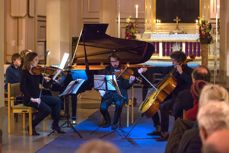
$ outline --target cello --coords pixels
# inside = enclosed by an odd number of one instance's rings
[[[172,70],[156,87],[140,73],[140,74],[154,89],[144,101],[140,104],[139,109],[140,112],[148,117],[152,117],[159,109],[160,108],[160,104],[173,92],[177,85],[177,82],[173,75],[175,69]],[[188,62],[193,61],[194,58],[193,57],[189,57],[191,58],[180,64],[181,65],[188,63]]]

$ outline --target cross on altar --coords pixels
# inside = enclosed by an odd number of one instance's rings
[[[178,18],[180,17],[176,16],[176,18],[172,20],[176,22],[176,29],[179,29],[179,21],[180,21],[182,20]]]

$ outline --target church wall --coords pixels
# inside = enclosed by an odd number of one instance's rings
[[[228,86],[229,88],[229,42],[228,44],[229,38],[229,4],[228,0],[221,0],[220,3],[220,22],[220,60],[220,78],[221,80],[225,80],[227,88]]]
[[[47,7],[46,9],[47,0],[36,0],[36,14],[39,15],[46,16],[46,11]]]
[[[69,18],[70,22],[70,35],[69,33],[70,38],[69,38],[70,40],[70,44],[69,42],[70,48],[70,54],[72,54],[75,52],[72,49],[72,37],[79,37],[81,30],[83,26],[82,13],[82,1],[78,0],[70,0],[70,10],[69,8],[70,14]]]
[[[82,3],[83,13],[82,17],[83,23],[107,23],[109,24],[108,28],[107,33],[108,34],[115,37],[118,37],[118,3],[120,3],[120,17],[121,17],[120,21],[121,27],[120,29],[121,33],[121,37],[124,37],[125,35],[126,18],[130,17],[133,18],[137,26],[139,32],[144,32],[144,15],[145,17],[144,11],[145,5],[144,0],[124,0],[126,1],[118,0],[108,0],[110,1],[104,0],[83,0]],[[138,4],[138,19],[134,19],[136,16],[136,12],[135,5]]]
[[[6,33],[5,38],[5,56],[6,54],[5,62],[9,62],[10,58],[13,53],[18,52],[24,49],[30,49],[34,50],[35,48],[35,18],[30,16],[29,15],[27,9],[27,1],[25,3],[21,4],[23,9],[26,9],[24,12],[26,13],[21,15],[20,11],[16,11],[17,9],[19,10],[22,8],[13,5],[14,1],[15,2],[17,6],[17,1],[15,1],[5,0],[5,20],[6,24],[5,29]],[[23,2],[25,1],[21,1],[19,2]]]
[[[62,41],[61,36],[62,29],[61,29],[63,24],[60,22],[62,22],[61,9],[61,1],[59,0],[49,0],[47,3],[47,48],[50,52],[50,53],[47,60],[48,64],[56,64],[60,61]],[[66,15],[66,19],[68,17],[67,13]]]
[[[4,62],[4,9],[5,11],[4,6],[4,0],[0,0],[0,24],[1,22],[0,27],[0,66],[1,64],[0,69],[0,86],[3,87],[4,85],[4,66],[3,68]],[[4,106],[4,89],[2,88],[0,88],[0,107]]]
[[[209,20],[210,18],[210,1],[213,1],[211,0],[200,0],[201,4],[200,7],[201,15],[200,16],[205,19]]]
[[[113,6],[117,6],[117,4],[115,0],[109,0],[111,1],[103,0],[101,1],[101,5],[102,11],[100,11],[100,23],[108,23],[109,25],[107,30],[107,34],[114,36],[118,35],[117,34],[117,19],[116,21],[117,15],[117,7],[115,7]]]

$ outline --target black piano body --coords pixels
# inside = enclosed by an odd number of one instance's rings
[[[129,65],[136,64],[144,63],[150,59],[155,50],[153,45],[147,42],[136,40],[130,40],[112,37],[106,34],[106,29],[107,31],[108,24],[84,24],[82,32],[77,45],[73,54],[71,66],[71,73],[74,80],[78,78],[77,76],[81,76],[79,78],[87,80],[80,91],[89,90],[93,87],[93,76],[100,73],[109,63],[109,56],[113,53],[117,54],[120,58],[120,63]],[[83,75],[86,78],[82,78]]]

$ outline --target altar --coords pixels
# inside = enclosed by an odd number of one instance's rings
[[[173,33],[175,34],[165,33],[158,33],[150,32],[146,32],[142,34],[143,35],[137,38],[140,40],[149,42],[153,44],[155,48],[155,55],[156,53],[158,57],[162,58],[163,57],[168,56],[172,53],[171,52],[180,50],[186,53],[187,56],[193,56],[200,57],[201,55],[199,38],[199,34],[179,34]]]

